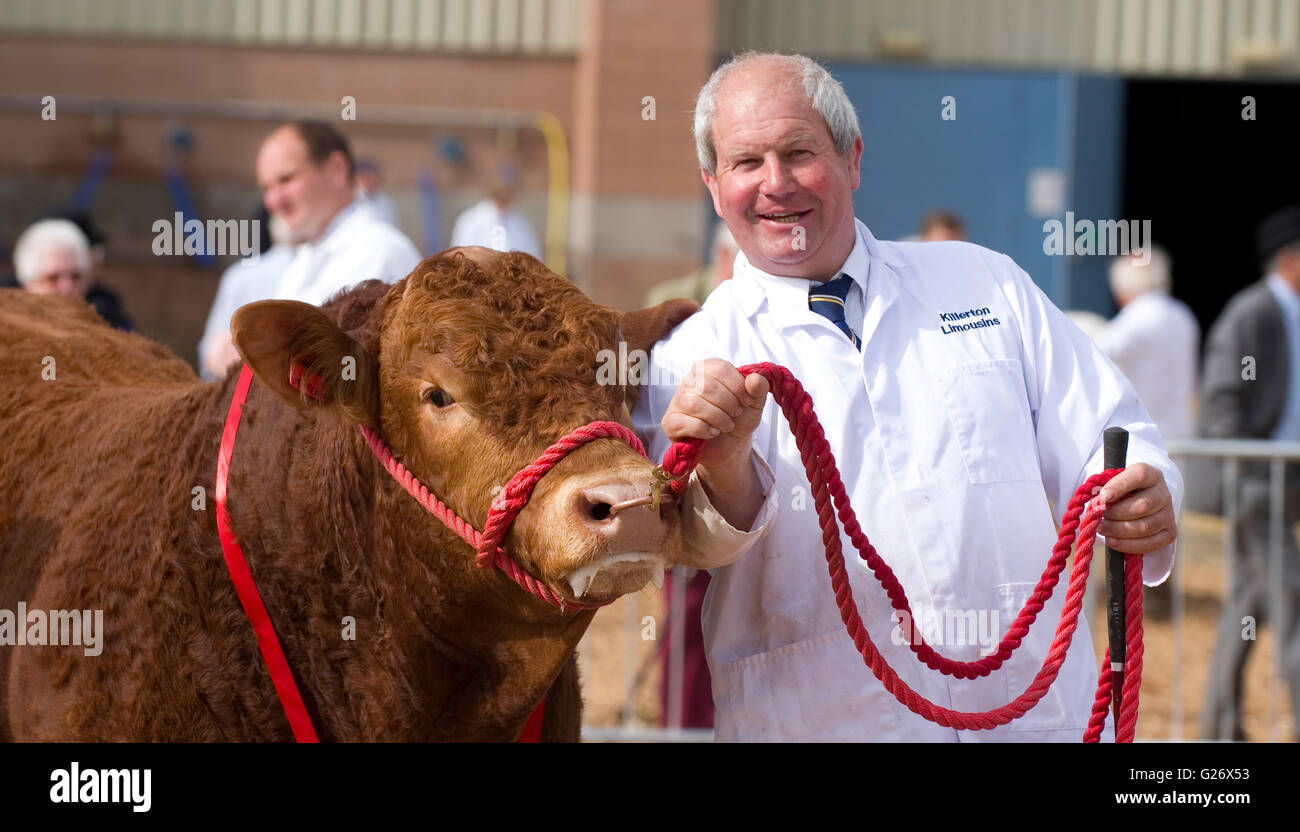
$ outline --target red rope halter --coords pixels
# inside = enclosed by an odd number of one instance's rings
[[[552,444],[536,461],[517,472],[507,484],[490,509],[481,533],[447,506],[395,457],[376,431],[364,426],[358,427],[367,444],[391,476],[430,513],[475,549],[477,566],[482,569],[495,565],[532,595],[562,610],[571,609],[580,610],[597,609],[610,603],[586,604],[566,600],[530,574],[512,557],[505,552],[502,542],[515,518],[526,504],[539,480],[567,455],[582,445],[598,439],[611,438],[623,441],[644,458],[648,456],[641,441],[626,426],[610,421],[597,421],[575,429]],[[305,395],[317,399],[323,380],[314,372],[303,381],[305,369],[301,362],[291,361],[289,383],[295,389],[305,389]]]
[[[1074,543],[1078,543],[1061,620],[1039,673],[1020,696],[1002,707],[985,712],[960,712],[944,708],[922,697],[903,682],[878,651],[863,625],[849,584],[834,509],[854,545],[888,595],[894,609],[912,618],[906,595],[896,576],[874,549],[858,523],[809,395],[787,369],[767,362],[739,367],[743,374],[759,373],[769,380],[773,396],[791,426],[815,499],[832,586],[843,622],[868,667],[898,701],[922,717],[944,726],[962,729],[990,729],[1022,716],[1040,700],[1057,676],[1076,629],[1092,556],[1094,538],[1105,507],[1097,501],[1083,511],[1094,491],[1121,471],[1113,468],[1088,478],[1070,499],[1052,556],[1037,586],[993,654],[976,661],[960,662],[941,656],[918,635],[909,640],[911,649],[926,666],[957,678],[984,676],[1001,666],[1021,644],[1035,618],[1054,589]],[[1131,742],[1135,732],[1142,659],[1141,556],[1126,557],[1127,653],[1123,695],[1115,737],[1118,742]],[[685,486],[685,477],[698,463],[704,440],[690,439],[676,443],[666,451],[662,467],[673,480],[669,489],[678,494]],[[1098,741],[1109,704],[1109,654],[1102,669],[1097,701],[1084,740]]]
[[[394,457],[377,433],[363,426],[360,430],[370,448],[393,478],[426,509],[476,550],[476,563],[481,569],[495,565],[531,594],[561,609],[595,609],[613,602],[589,605],[566,600],[529,574],[504,549],[502,542],[515,518],[527,502],[538,481],[565,456],[585,443],[604,438],[621,439],[645,458],[646,453],[640,440],[627,428],[615,422],[599,421],[575,429],[554,443],[533,463],[517,472],[494,502],[486,518],[484,531],[480,533],[442,502]]]

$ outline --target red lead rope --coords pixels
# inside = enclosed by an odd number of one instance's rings
[[[215,486],[217,524],[224,557],[238,596],[256,635],[259,649],[263,657],[296,741],[301,742],[318,742],[317,736],[269,617],[233,529],[227,507],[227,481],[236,436],[244,403],[254,375],[245,364],[241,371],[227,416],[219,450]]]
[[[1049,651],[1038,674],[1022,694],[1007,705],[985,712],[957,712],[934,704],[907,686],[879,653],[862,622],[848,580],[833,504],[854,546],[885,589],[894,609],[913,619],[903,587],[863,533],[850,504],[832,454],[812,406],[811,398],[787,369],[767,362],[739,367],[743,374],[759,373],[769,380],[772,394],[792,428],[814,495],[833,589],[844,624],[868,667],[893,695],[911,711],[943,726],[964,729],[991,729],[1020,717],[1039,701],[1056,678],[1076,628],[1088,576],[1096,530],[1105,507],[1096,502],[1083,512],[1094,491],[1118,473],[1120,469],[1106,470],[1085,480],[1069,503],[1052,556],[1034,592],[1002,640],[996,652],[977,661],[958,662],[939,655],[917,635],[910,639],[912,652],[931,669],[960,678],[983,676],[1002,665],[1019,645],[1054,588],[1077,538],[1076,554],[1061,619]],[[1115,736],[1118,742],[1131,742],[1135,732],[1142,660],[1141,556],[1126,557],[1127,651],[1123,697]],[[677,494],[685,487],[685,477],[697,464],[704,441],[695,439],[680,442],[667,449],[662,467],[673,478],[672,489]],[[1083,740],[1098,741],[1109,704],[1110,662],[1107,654],[1091,719]]]

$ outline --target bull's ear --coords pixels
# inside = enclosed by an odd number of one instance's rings
[[[683,298],[676,298],[665,301],[657,306],[623,314],[620,323],[622,336],[627,343],[629,352],[634,349],[649,351],[653,344],[663,338],[679,324],[698,310],[701,306],[696,301]]]
[[[268,300],[245,305],[236,311],[231,325],[234,344],[259,381],[267,385],[286,401],[299,407],[333,407],[350,420],[374,428],[379,424],[378,363],[357,341],[344,332],[317,307],[296,301]]]
[[[633,350],[641,350],[649,353],[655,343],[664,337],[679,324],[698,310],[701,306],[695,300],[676,298],[665,301],[657,306],[623,314],[620,323],[621,334],[627,344],[628,356],[634,355]],[[638,385],[633,384],[626,387],[626,402],[630,411],[634,406],[640,391]]]

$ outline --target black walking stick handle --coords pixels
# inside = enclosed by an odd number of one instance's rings
[[[1108,641],[1112,674],[1118,674],[1119,684],[1114,689],[1119,691],[1122,681],[1126,655],[1125,584],[1125,554],[1112,548],[1108,543],[1106,550],[1106,568],[1108,627]],[[1109,469],[1125,467],[1129,434],[1124,428],[1112,427],[1104,431],[1104,468]],[[1116,696],[1116,716],[1118,716],[1118,696]]]

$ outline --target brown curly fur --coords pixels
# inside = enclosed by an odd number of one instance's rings
[[[624,316],[598,306],[526,255],[506,255],[490,269],[456,251],[429,259],[394,287],[369,281],[332,300],[323,310],[354,343],[362,368],[350,387],[318,356],[305,356],[326,381],[322,401],[305,402],[262,367],[245,406],[229,480],[231,518],[317,730],[325,740],[513,740],[539,698],[550,690],[543,739],[577,739],[581,710],[573,651],[593,613],[554,610],[524,594],[497,570],[475,569],[470,548],[430,516],[383,472],[358,436],[354,422],[380,423],[395,453],[466,518],[481,525],[491,499],[488,487],[530,462],[558,435],[593,418],[627,420],[623,390],[594,384],[595,353],[623,337],[645,347],[691,311],[677,304]],[[287,740],[292,737],[222,559],[213,506],[215,459],[237,372],[214,384],[199,383],[187,365],[147,339],[110,330],[80,303],[0,290],[0,567],[0,609],[103,609],[103,655],[87,658],[80,647],[0,647],[0,740]],[[410,422],[407,384],[396,365],[418,346],[454,356],[485,434],[456,453],[427,448]],[[575,451],[543,483],[598,466],[647,464],[625,447],[606,440]],[[507,540],[532,553],[522,563],[545,564],[554,533],[530,503]],[[46,355],[56,358],[56,381],[40,379]],[[344,615],[356,619],[356,640],[340,637]],[[206,490],[205,510],[190,508],[196,485]]]

